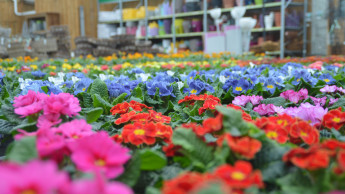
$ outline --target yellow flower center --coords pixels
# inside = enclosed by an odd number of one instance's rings
[[[22,194],[36,194],[37,192],[31,189],[27,189],[29,190],[25,190],[20,193]]]
[[[235,90],[238,91],[242,91],[243,90],[242,87],[236,87]]]
[[[278,135],[277,132],[273,131],[268,131],[270,132],[267,132],[266,136],[270,138],[277,138]]]
[[[105,162],[103,159],[99,159],[95,161],[95,165],[98,166],[102,166],[100,167],[105,166],[106,163]]]
[[[197,90],[193,89],[191,91],[192,94],[196,94],[197,92]]]
[[[87,89],[85,88],[81,89],[84,91]]]
[[[191,75],[190,79],[192,80],[193,78]]]
[[[231,174],[231,178],[235,180],[240,181],[244,180],[246,176],[245,175],[244,173],[240,172],[234,172]]]
[[[328,79],[324,79],[325,82],[330,82],[330,80]]]
[[[286,120],[277,120],[277,124],[285,126],[287,126],[287,124],[288,124]]]
[[[145,134],[145,130],[141,129],[136,129],[134,132],[135,135],[144,135]]]
[[[305,137],[309,135],[308,134],[302,131],[301,130],[300,135],[301,137]]]
[[[332,119],[334,122],[339,123],[341,119],[338,117],[336,117]]]
[[[273,85],[269,85],[268,84],[267,88],[271,89],[275,87]]]
[[[78,139],[80,137],[77,135],[73,135],[72,138],[74,139]]]

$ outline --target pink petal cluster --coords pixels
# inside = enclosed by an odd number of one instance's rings
[[[337,87],[336,85],[332,85],[332,86],[327,85],[321,89],[319,90],[323,93],[331,93],[340,92],[344,94],[345,94],[345,89],[341,87]]]
[[[327,98],[326,96],[321,98],[318,98],[310,96],[310,97],[313,101],[315,105],[325,106],[324,105],[326,104]]]
[[[288,90],[284,92],[283,91],[280,95],[280,97],[282,97],[292,102],[297,103],[302,100],[304,100],[308,98],[308,90],[306,89],[301,89],[300,91],[296,92],[292,90]]]
[[[107,182],[98,172],[93,179],[71,181],[68,176],[67,173],[58,171],[57,165],[53,162],[49,161],[37,161],[35,160],[22,165],[11,163],[0,163],[0,183],[1,193],[6,194],[23,194],[25,193],[30,194],[53,194],[57,193],[62,194],[111,194],[115,193],[122,194],[133,194],[133,191],[129,187],[122,183],[118,182]]]
[[[317,61],[307,66],[307,68],[313,69],[322,70],[323,62],[321,61]]]
[[[79,100],[77,98],[72,95],[68,93],[61,93],[57,95],[53,94],[45,100],[44,113],[45,115],[50,114],[56,114],[72,116],[78,115],[76,114],[81,111],[81,108],[79,104]]]
[[[332,105],[340,99],[337,98],[333,99],[331,98],[330,97],[329,105],[331,106]]]
[[[64,193],[68,193],[70,185],[69,179],[66,173],[59,172],[57,166],[53,162],[31,161],[22,166],[15,164],[10,164],[2,163],[0,166],[0,183],[1,193],[8,194],[31,193],[43,194]]]
[[[75,120],[60,125],[60,126],[56,128],[55,128],[50,129],[57,134],[60,134],[65,140],[69,141],[73,141],[80,138],[92,135],[94,133],[92,130],[92,126],[88,124],[85,120],[79,120],[75,119]]]
[[[325,109],[322,107],[318,105],[316,106],[314,106],[309,103],[303,103],[298,107],[294,107],[286,108],[284,112],[283,113],[287,114],[293,117],[297,117],[302,119],[308,122],[312,125],[318,124],[321,123],[322,120],[324,115],[328,112],[328,109],[327,108]]]
[[[30,90],[27,94],[22,96],[16,97],[14,99],[14,103],[13,105],[15,108],[14,112],[17,114],[22,116],[23,117],[38,113],[43,109],[44,105],[44,101],[46,97],[46,95],[41,93],[37,93],[33,91]]]
[[[248,103],[250,102],[254,105],[256,105],[261,104],[261,100],[263,100],[263,97],[261,96],[255,96],[257,95],[250,96],[243,95],[239,96],[235,97],[235,98],[232,102],[232,104],[239,106],[244,106]]]
[[[278,107],[272,104],[260,104],[260,105],[254,108],[253,110],[259,114],[259,115],[264,116],[274,115],[275,113],[279,113],[283,112],[284,108],[280,106],[281,107]]]
[[[129,150],[123,147],[119,144],[115,142],[110,138],[106,132],[99,132],[99,133],[89,136],[80,139],[69,145],[70,149],[72,153],[71,157],[72,161],[76,164],[77,168],[82,171],[91,171],[100,170],[105,173],[107,178],[114,178],[123,173],[124,169],[123,165],[130,159]]]

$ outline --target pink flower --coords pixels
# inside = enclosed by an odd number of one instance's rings
[[[64,155],[69,155],[69,151],[66,145],[65,140],[62,136],[56,134],[51,130],[46,128],[42,128],[37,131],[37,149],[40,157],[43,158],[49,158],[54,160],[58,162],[62,162]]]
[[[334,104],[334,103],[338,101],[338,98],[334,99],[330,98],[329,104],[330,106]]]
[[[242,95],[240,96],[235,97],[233,101],[232,100],[232,104],[239,106],[245,106],[250,100],[250,96]]]
[[[16,140],[19,140],[24,137],[35,136],[37,135],[37,132],[26,132],[25,130],[19,129],[18,128],[17,132],[20,132],[14,136],[15,141]]]
[[[46,95],[41,93],[37,93],[33,91],[29,90],[27,94],[22,96],[16,97],[14,99],[14,103],[13,105],[15,108],[14,112],[17,114],[23,116],[21,117],[25,117],[34,114],[39,113],[43,108],[44,103],[43,102],[46,97]]]
[[[263,97],[262,96],[258,96],[254,95],[250,97],[250,102],[254,105],[256,105],[261,104],[261,100],[263,100]]]
[[[327,85],[323,88],[319,90],[324,93],[332,93],[337,91],[338,87],[335,85],[331,86]]]
[[[50,114],[56,114],[72,116],[78,115],[76,114],[81,111],[81,108],[79,104],[79,100],[75,97],[72,95],[68,93],[61,93],[57,95],[53,94],[45,100],[44,113],[45,115]]]
[[[62,119],[60,119],[60,114],[45,114],[47,115],[42,115],[38,118],[37,125],[38,128],[51,128],[51,127],[60,123],[61,123]]]
[[[320,70],[322,69],[323,62],[321,61],[317,61],[313,63],[308,66],[308,68]]]
[[[292,102],[297,103],[301,100],[307,99],[308,97],[308,90],[306,89],[301,89],[300,91],[296,92],[292,90],[288,90],[284,92],[283,91],[280,95],[280,97],[282,97],[291,101]]]
[[[315,105],[317,105],[324,106],[327,100],[327,97],[326,96],[321,98],[310,97],[313,101]]]
[[[72,143],[69,146],[72,153],[71,157],[72,161],[76,164],[77,168],[82,171],[89,171],[100,170],[104,172],[107,178],[114,178],[123,173],[124,169],[123,165],[130,159],[129,151],[127,148],[123,148],[120,144],[114,142],[109,136],[106,132],[99,132],[99,133],[79,139]]]
[[[253,110],[259,114],[259,115],[264,116],[262,115],[267,115],[267,116],[275,114],[278,109],[275,105],[271,104],[260,104],[260,105],[254,108]]]
[[[338,87],[337,90],[338,91],[344,94],[345,94],[345,89],[341,87]]]
[[[70,182],[67,174],[63,172],[59,172],[57,166],[53,162],[45,161],[32,161],[21,166],[17,164],[10,164],[4,163],[0,164],[0,183],[1,193],[6,194],[34,193],[38,194],[68,193],[70,189]]]
[[[314,106],[308,103],[303,103],[299,106],[301,107],[293,107],[285,109],[284,113],[289,115],[293,117],[297,117],[302,119],[308,122],[312,125],[318,124],[321,123],[322,120],[324,115],[328,112],[328,109],[327,108],[325,109],[322,107],[318,105],[316,106]]]
[[[112,182],[108,183],[100,176],[99,176],[97,172],[96,175],[95,180],[81,180],[74,182],[73,187],[72,185],[71,193],[76,194],[133,194],[132,190],[126,185],[122,183],[118,182]]]
[[[59,127],[50,129],[57,134],[61,134],[65,140],[69,141],[73,141],[80,138],[92,135],[94,133],[92,130],[92,126],[88,124],[87,123],[85,120],[79,120],[75,119],[75,120],[60,125]]]

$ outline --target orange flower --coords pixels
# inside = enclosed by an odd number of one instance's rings
[[[313,127],[308,123],[304,121],[300,120],[291,125],[290,134],[291,137],[297,139],[302,139],[305,143],[309,145],[317,143],[319,143],[319,131],[314,127]]]
[[[220,166],[215,170],[214,175],[215,176],[220,178],[228,184],[231,188],[238,189],[243,189],[248,188],[252,186],[256,186],[260,188],[264,188],[264,184],[262,180],[261,172],[257,170],[253,172],[253,169],[250,163],[246,161],[243,161],[239,160],[232,166],[228,164],[227,164]]]
[[[218,146],[222,146],[224,140],[226,140],[227,143],[231,150],[232,151],[242,156],[247,159],[253,159],[256,153],[260,151],[262,145],[261,142],[248,136],[238,137],[233,137],[228,133],[220,137],[217,141]]]
[[[170,117],[162,115],[162,113],[159,113],[153,110],[149,110],[150,117],[152,121],[156,122],[169,123],[170,123],[171,119]]]
[[[131,107],[132,109],[133,107],[133,110],[141,112],[139,111],[143,111],[144,108],[148,109],[152,109],[152,107],[149,107],[146,105],[133,100],[129,103]]]
[[[157,129],[154,123],[146,123],[136,122],[134,123],[125,125],[122,132],[122,136],[124,141],[124,143],[130,143],[137,146],[143,144],[151,145],[155,143],[156,143]]]
[[[345,112],[341,112],[341,107],[337,108],[339,109],[332,110],[327,113],[323,118],[322,125],[330,129],[333,128],[337,130],[339,130],[345,123]]]
[[[175,178],[170,180],[164,181],[164,183],[162,191],[163,194],[186,194],[190,193],[194,190],[199,188],[200,184],[206,180],[206,176],[202,174],[195,172],[189,172],[191,173],[186,173],[179,176]]]
[[[329,140],[325,140],[321,145],[323,149],[324,148],[334,152],[335,153],[331,155],[335,155],[337,151],[343,149],[345,150],[345,143],[334,139],[327,139]]]
[[[217,104],[218,105],[219,105],[219,101],[214,99],[213,99],[209,98],[211,99],[206,99],[202,107],[200,108],[199,108],[198,112],[199,110],[199,115],[200,115],[204,112],[209,109],[214,110]]]
[[[56,73],[54,72],[50,72],[49,75],[52,76],[56,76]]]
[[[183,127],[181,128],[192,129],[194,133],[200,137],[206,134],[207,133],[208,133],[203,126],[197,124],[193,122],[189,123],[185,123],[180,126]]]
[[[114,123],[118,125],[123,124],[121,123],[125,123],[129,121],[135,116],[136,116],[136,112],[134,111],[130,111],[132,112],[126,113],[121,115],[120,118],[117,119]]]
[[[279,125],[274,122],[272,122],[272,117],[266,118],[268,117],[263,117],[259,119],[258,118],[255,122],[255,125],[259,128],[265,131],[267,137],[271,139],[275,140],[279,143],[286,143],[289,139],[289,135],[288,130],[282,127],[284,126]]]
[[[222,121],[223,123],[223,116],[220,114],[219,114],[214,118],[209,118],[203,121],[203,127],[204,129],[202,133],[205,133],[200,135],[205,135],[207,133],[217,132],[217,131],[221,130],[223,126]]]
[[[104,71],[109,69],[109,66],[107,65],[102,65],[101,68],[102,71]]]
[[[131,107],[129,103],[127,102],[122,102],[124,103],[120,103],[111,108],[110,112],[113,114],[111,115],[120,114],[128,113],[130,107]]]
[[[322,148],[318,145],[313,145],[307,150],[299,147],[291,150],[283,156],[283,161],[285,162],[289,162],[293,163],[297,167],[309,170],[315,170],[328,167],[330,159],[330,152],[327,150]]]
[[[166,155],[167,157],[171,157],[175,156],[179,154],[178,152],[182,147],[183,146],[175,145],[171,143],[172,144],[166,145],[168,146],[163,146],[162,149]]]

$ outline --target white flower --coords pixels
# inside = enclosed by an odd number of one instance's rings
[[[142,73],[134,75],[137,77],[135,78],[139,78],[139,76],[142,80],[142,81],[146,82],[144,81],[148,81],[147,80],[150,76],[150,74],[149,73],[145,74],[146,73]]]
[[[168,70],[167,73],[169,76],[173,76],[175,73],[175,72]]]
[[[180,81],[178,82],[177,82],[179,90],[180,89],[184,87],[184,83]]]
[[[63,81],[64,83],[64,78],[62,77],[55,77],[57,78],[53,77],[48,77],[48,81],[52,83],[56,86],[60,87],[61,89],[62,86]]]
[[[65,73],[61,72],[59,72],[58,75],[58,77],[63,78],[65,75]]]
[[[23,78],[19,78],[18,80],[20,84],[20,89],[23,90],[26,86],[30,85],[29,82],[33,81],[30,79],[26,79],[24,80]]]
[[[226,77],[222,75],[220,76],[219,77],[219,81],[224,84],[226,81]]]
[[[72,76],[71,78],[74,84],[75,83],[79,81],[81,80],[77,77],[76,76]]]

